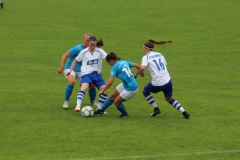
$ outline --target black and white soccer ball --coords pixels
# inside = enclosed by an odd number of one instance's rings
[[[86,106],[82,108],[81,113],[83,117],[90,117],[94,115],[94,111],[92,107],[90,106]]]

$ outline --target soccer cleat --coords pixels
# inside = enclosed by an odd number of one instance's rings
[[[66,100],[63,105],[64,110],[65,109],[68,109],[69,108],[68,103]]]
[[[153,110],[155,111],[151,114],[150,115],[151,117],[156,116],[156,115],[161,113],[162,112],[158,109],[159,110]]]
[[[128,118],[129,116],[130,115],[125,115],[125,117],[122,113],[121,115],[117,117],[122,118]]]
[[[91,105],[98,106],[98,103],[94,101],[91,103]]]
[[[190,115],[185,111],[183,112],[182,113],[184,117],[184,118],[189,119]]]
[[[100,110],[98,109],[97,108],[94,112],[94,114],[100,114],[100,115],[105,113]]]
[[[79,107],[77,106],[76,105],[75,112],[79,113],[77,112],[80,112],[80,105]]]
[[[5,4],[2,4],[4,3],[0,1],[0,6],[2,10],[4,5]]]

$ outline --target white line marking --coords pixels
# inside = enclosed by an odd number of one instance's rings
[[[115,157],[96,158],[89,158],[73,159],[76,160],[106,160],[123,159],[142,159],[146,158],[163,157],[172,157],[181,156],[196,155],[217,154],[232,153],[236,153],[240,152],[240,150],[225,150],[221,151],[216,151],[202,152],[186,153],[170,154],[164,154],[150,155],[134,156]]]

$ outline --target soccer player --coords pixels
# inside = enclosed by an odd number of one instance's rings
[[[65,90],[65,98],[63,106],[65,109],[69,107],[69,100],[73,90],[75,83],[75,78],[81,83],[81,71],[80,69],[82,64],[80,63],[82,62],[77,63],[76,65],[69,76],[66,76],[66,74],[70,69],[71,65],[73,61],[77,56],[84,48],[88,47],[88,40],[92,34],[88,33],[86,33],[83,37],[83,43],[81,44],[79,44],[71,48],[70,50],[63,54],[61,61],[60,68],[59,67],[58,72],[60,75],[63,71],[64,70],[65,77],[67,78],[68,83]],[[94,101],[96,96],[96,89],[94,85],[92,85],[88,91],[90,98],[90,103],[94,105],[96,105],[98,104]],[[65,63],[68,58],[68,60],[66,64]]]
[[[105,109],[107,109],[113,102],[117,108],[121,113],[120,118],[128,118],[129,116],[128,112],[127,112],[123,103],[124,102],[131,99],[134,95],[135,96],[138,90],[138,85],[130,70],[131,67],[135,67],[140,70],[140,66],[139,64],[124,60],[113,52],[111,52],[106,56],[106,60],[109,65],[112,66],[111,71],[110,77],[106,85],[99,93],[99,95],[103,94],[113,83],[114,82],[114,78],[117,77],[123,81],[119,84],[109,98],[106,100],[101,109],[94,111],[94,114],[103,114]],[[144,73],[142,71],[141,76],[144,76]]]
[[[75,110],[75,112],[79,112],[81,107],[81,104],[83,100],[86,91],[92,83],[93,84],[101,91],[104,87],[106,83],[100,74],[102,66],[102,62],[104,58],[105,60],[107,53],[102,49],[98,47],[103,46],[103,42],[100,38],[99,42],[95,36],[91,36],[88,40],[88,42],[89,46],[81,51],[74,61],[73,61],[70,69],[66,74],[68,77],[78,62],[82,62],[81,71],[81,88],[78,94],[77,99],[77,104]],[[98,105],[97,109],[101,108],[103,103],[105,102],[107,95],[107,91],[103,91],[105,92],[99,97]]]
[[[143,46],[143,51],[145,55],[142,59],[141,67],[134,76],[136,78],[138,77],[136,76],[147,68],[149,70],[152,77],[152,81],[145,86],[142,92],[145,98],[148,102],[154,109],[153,113],[149,116],[155,116],[161,112],[151,94],[152,93],[157,93],[162,91],[163,92],[165,96],[165,100],[170,104],[176,109],[181,112],[187,120],[190,116],[184,109],[181,105],[177,100],[172,98],[172,93],[173,91],[172,86],[172,82],[169,73],[167,69],[167,63],[164,57],[161,53],[155,52],[153,51],[154,45],[155,44],[164,44],[172,41],[163,41],[157,42],[153,40],[150,39],[150,40],[144,43]]]

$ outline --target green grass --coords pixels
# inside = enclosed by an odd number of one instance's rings
[[[82,1],[67,0],[49,1],[45,0],[39,1],[15,1],[4,1],[5,7],[0,12],[0,104],[0,159],[28,159],[69,160],[77,159],[81,160],[100,159],[147,159],[156,160],[160,159],[181,160],[191,159],[196,160],[202,159],[221,160],[229,159],[236,160],[240,158],[240,112],[239,108],[240,86],[239,51],[240,35],[239,8],[240,2],[235,0],[221,1],[205,0],[201,1],[151,0],[110,0],[98,1],[94,0]],[[152,79],[146,71],[146,77],[137,79],[139,86],[139,92],[132,100],[124,103],[130,115],[130,119],[118,119],[119,111],[112,105],[107,111],[107,115],[84,118],[74,112],[76,97],[79,88],[78,83],[75,87],[68,110],[62,109],[64,91],[67,83],[63,75],[57,74],[62,54],[76,44],[81,43],[82,37],[87,31],[104,40],[105,45],[103,49],[107,52],[113,51],[128,60],[140,63],[143,55],[142,44],[150,38],[157,40],[173,40],[173,43],[155,47],[155,51],[161,52],[165,57],[168,63],[168,68],[173,82],[174,96],[191,115],[189,120],[184,119],[181,114],[177,111],[164,100],[162,93],[153,95],[163,114],[153,118],[148,115],[153,111],[141,94],[142,87]],[[110,68],[105,61],[102,72],[106,81],[110,73]],[[86,94],[83,105],[89,105],[89,98]],[[120,81],[116,81],[109,91],[109,95]]]

